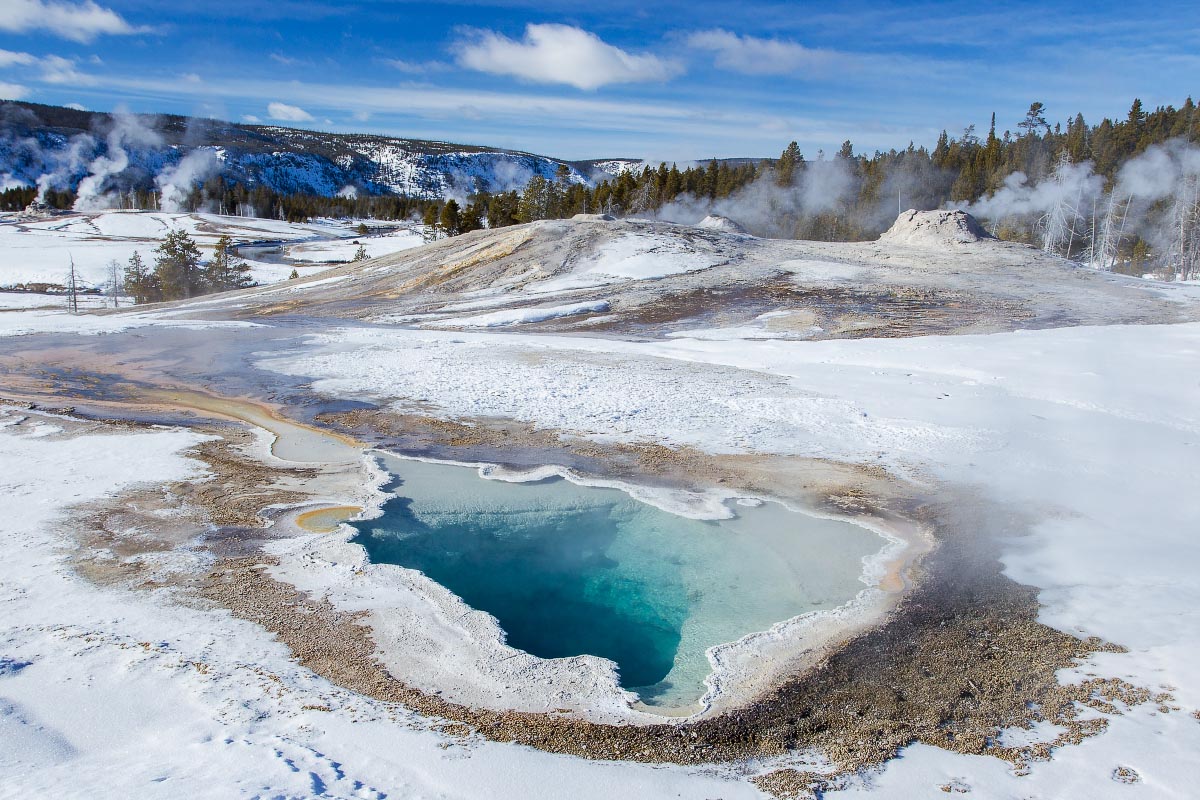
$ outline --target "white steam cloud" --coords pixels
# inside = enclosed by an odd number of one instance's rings
[[[198,183],[210,177],[221,169],[222,163],[214,148],[203,147],[190,151],[175,165],[164,169],[154,180],[161,196],[160,203],[162,211],[175,212],[186,210],[186,201],[193,187]]]
[[[792,237],[794,231],[789,227],[797,217],[824,213],[853,200],[857,191],[856,179],[849,163],[843,159],[822,159],[805,163],[798,171],[793,182],[784,186],[778,185],[775,173],[770,171],[727,197],[713,199],[684,195],[654,212],[657,218],[677,223],[694,224],[710,214],[726,217],[738,223],[757,235],[784,238]],[[646,211],[650,206],[648,202],[635,211]]]
[[[1103,177],[1093,174],[1093,163],[1074,164],[1061,161],[1049,178],[1031,186],[1025,173],[1018,171],[1009,175],[1001,188],[991,195],[971,203],[965,210],[974,215],[994,219],[1010,216],[1044,215],[1063,203],[1071,203],[1077,206],[1090,203],[1102,194],[1104,186]]]
[[[106,190],[106,184],[110,178],[125,171],[131,165],[128,149],[149,147],[161,144],[162,140],[157,132],[143,124],[137,116],[117,111],[113,116],[113,125],[106,138],[106,151],[92,160],[88,168],[90,173],[79,184],[74,209],[82,211],[99,210],[112,207],[114,198]]]
[[[528,184],[534,173],[529,167],[516,161],[498,160],[493,167],[494,187],[495,191],[503,192],[522,188]]]
[[[1083,261],[1099,268],[1111,269],[1126,257],[1123,247],[1136,235],[1149,245],[1151,261],[1180,278],[1200,277],[1200,147],[1183,139],[1152,146],[1122,165],[1110,190],[1102,177],[1094,174],[1092,162],[1073,164],[1064,157],[1048,177],[1033,185],[1021,172],[1010,174],[999,191],[960,207],[994,223],[1009,218],[1037,221],[1036,227],[1043,249]]]
[[[78,134],[69,140],[66,147],[60,150],[48,152],[39,150],[46,159],[55,165],[36,180],[38,191],[37,200],[44,203],[47,194],[51,189],[63,189],[68,187],[74,176],[83,171],[95,153],[97,146],[96,140],[88,134]],[[36,140],[29,139],[33,146],[37,147]]]

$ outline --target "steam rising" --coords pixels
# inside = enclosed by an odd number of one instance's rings
[[[113,124],[106,138],[106,149],[104,153],[95,157],[88,166],[89,174],[79,183],[74,209],[84,211],[105,209],[114,206],[112,194],[106,191],[109,179],[125,171],[130,166],[129,149],[146,148],[163,144],[161,136],[151,128],[142,124],[138,117],[128,113],[118,112],[112,116]]]
[[[963,207],[971,213],[995,224],[1008,218],[1035,219],[1042,249],[1078,259],[1098,268],[1111,269],[1126,259],[1124,248],[1135,235],[1150,245],[1149,258],[1183,278],[1200,276],[1200,147],[1179,139],[1149,148],[1121,166],[1111,187],[1106,187],[1103,177],[1094,174],[1092,162],[1073,164],[1064,157],[1047,178],[1033,185],[1022,172],[1011,173],[1000,190]]]
[[[175,212],[187,210],[185,204],[193,187],[218,172],[221,167],[221,161],[214,148],[203,147],[195,149],[183,157],[178,164],[165,169],[156,176],[155,183],[161,194],[161,210]]]
[[[43,151],[34,139],[26,140],[42,154],[43,161],[50,161],[55,165],[37,179],[38,196],[38,201],[45,202],[46,194],[52,189],[62,189],[69,188],[72,179],[82,171],[95,153],[98,142],[88,134],[78,134],[70,139],[65,148],[53,151]]]
[[[794,226],[797,219],[846,208],[857,199],[860,186],[851,161],[841,158],[827,159],[819,158],[805,163],[790,185],[779,186],[774,172],[769,171],[727,197],[713,199],[684,195],[654,212],[657,218],[678,223],[693,224],[710,214],[726,217],[738,223],[756,235],[790,239],[795,233]],[[873,227],[886,228],[896,217],[896,197],[894,189],[889,198],[883,198],[877,207],[868,208],[860,223]],[[910,197],[915,194],[914,190],[905,192]]]

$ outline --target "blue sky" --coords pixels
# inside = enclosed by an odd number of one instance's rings
[[[150,2],[146,0],[0,0],[0,97],[107,110],[181,113],[339,131],[373,132],[516,148],[566,158],[631,157],[676,160],[775,155],[793,138],[810,157],[850,139],[859,152],[933,142],[943,127],[955,135],[972,122],[984,131],[994,110],[1001,130],[1014,127],[1033,99],[1046,103],[1051,122],[1082,112],[1089,120],[1123,115],[1135,95],[1147,105],[1178,104],[1200,87],[1200,3],[1190,2],[928,3],[641,2],[565,3],[376,0],[369,3],[272,0]]]

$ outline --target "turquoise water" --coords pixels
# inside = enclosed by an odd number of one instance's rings
[[[473,468],[388,459],[397,484],[382,517],[359,523],[357,540],[376,563],[391,563],[418,570],[460,596],[468,605],[492,614],[506,633],[509,645],[547,659],[591,653],[615,661],[624,687],[637,692],[646,704],[679,708],[695,703],[705,692],[703,681],[710,671],[706,650],[807,611],[833,608],[848,601],[861,589],[862,558],[880,550],[881,539],[858,525],[797,514],[771,502],[757,507],[735,506],[735,519],[706,522],[684,518],[639,502],[620,490],[580,487],[558,478],[532,483],[509,483],[480,479]]]

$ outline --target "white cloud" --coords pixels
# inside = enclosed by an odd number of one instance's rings
[[[523,41],[517,41],[491,31],[473,31],[453,46],[459,65],[472,69],[493,74],[510,75],[542,83],[562,83],[586,90],[595,89],[608,84],[666,80],[683,71],[678,63],[651,55],[635,55],[606,43],[594,34],[576,27],[558,24],[528,24]]]
[[[722,28],[691,33],[686,40],[688,47],[713,53],[715,64],[719,67],[740,73],[756,75],[781,74],[827,68],[838,59],[839,54],[831,51],[809,48],[796,42],[737,35]]]
[[[22,52],[17,52],[0,49],[0,68],[19,66],[29,66],[40,70],[40,80],[45,83],[56,84],[75,84],[88,85],[96,83],[92,76],[76,71],[76,60],[54,55],[38,57]]]
[[[57,84],[73,84],[80,85],[95,84],[95,78],[75,70],[76,63],[74,60],[54,55],[42,57],[38,62],[42,71],[41,79],[46,83]]]
[[[0,68],[16,65],[26,65],[35,63],[38,60],[33,56],[27,53],[11,51],[0,49]]]
[[[18,33],[43,30],[67,39],[80,42],[88,42],[100,35],[129,35],[145,30],[133,26],[112,10],[100,6],[91,0],[80,3],[64,2],[60,0],[0,0],[0,30]]]
[[[401,72],[409,74],[426,74],[432,72],[441,72],[451,68],[448,64],[438,61],[416,62],[399,59],[382,59],[383,63]]]
[[[268,114],[271,119],[283,121],[296,122],[305,122],[314,120],[311,114],[298,106],[290,105],[279,102],[272,102],[268,104]]]
[[[262,122],[261,118],[255,115],[246,114],[242,116],[241,120],[245,123],[250,124],[258,124]]]
[[[724,108],[702,101],[692,106],[675,102],[599,98],[594,96],[551,96],[538,92],[510,92],[442,87],[412,87],[298,82],[273,79],[209,79],[204,86],[192,86],[166,76],[106,76],[104,85],[116,94],[132,93],[139,97],[203,99],[217,94],[227,102],[257,103],[264,97],[275,97],[304,107],[370,113],[379,133],[394,133],[397,125],[423,137],[455,141],[478,141],[485,137],[488,144],[576,157],[615,148],[639,156],[679,160],[681,151],[700,152],[706,156],[768,153],[780,150],[781,135],[758,128],[768,117],[752,108]],[[815,119],[796,115],[788,118],[787,136],[808,142],[839,143],[852,126],[851,121]],[[867,148],[885,146],[899,139],[919,138],[914,128],[882,131],[855,144]],[[655,153],[642,152],[648,138],[663,140]],[[505,129],[512,125],[535,131],[516,138]],[[719,150],[719,142],[735,142],[737,151]],[[572,153],[563,153],[565,145],[576,148]],[[352,123],[357,132],[362,123]]]
[[[75,102],[65,104],[65,107],[71,109],[79,111],[88,111],[88,108],[82,104]]]
[[[11,100],[16,100],[21,99],[27,96],[29,92],[28,88],[22,85],[4,82],[0,82],[0,98]]]

